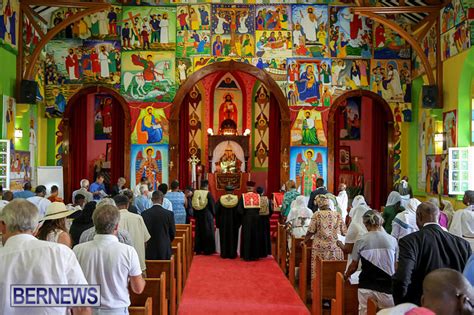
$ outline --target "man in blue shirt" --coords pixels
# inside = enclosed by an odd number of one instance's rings
[[[105,187],[103,183],[104,181],[104,176],[103,174],[99,174],[97,177],[96,181],[90,185],[90,191],[93,195],[93,199],[95,200],[99,200],[102,198],[102,194],[105,194]]]
[[[23,191],[19,191],[14,193],[14,198],[16,199],[21,198],[26,199],[35,196],[35,195],[31,190],[32,187],[30,182],[26,182],[23,187],[24,190]]]

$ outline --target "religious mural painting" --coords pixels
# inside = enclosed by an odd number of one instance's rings
[[[446,150],[449,148],[453,147],[457,147],[457,123],[458,119],[457,114],[457,110],[451,110],[453,111],[443,112],[443,130],[445,139],[444,140],[445,147],[443,148]]]
[[[212,16],[211,20],[212,38],[211,51],[212,49],[212,55],[217,57],[224,56],[229,56],[234,57],[238,56],[245,57],[252,57],[255,53],[255,7],[251,5],[239,5],[217,4],[212,6]]]
[[[188,77],[188,76],[192,74],[193,67],[192,66],[192,62],[190,58],[177,58],[176,61],[176,80],[179,85],[181,85]]]
[[[392,111],[395,123],[407,122],[411,122],[412,120],[412,104],[410,103],[389,103],[389,105]]]
[[[130,105],[131,124],[132,128],[131,141],[132,144],[167,144],[169,141],[169,125],[165,109],[166,104],[152,103],[134,103]]]
[[[288,90],[287,95],[289,102],[289,106],[294,106],[298,105],[305,106],[316,106],[322,108],[329,107],[332,101],[331,76],[331,59],[294,59],[288,59]]]
[[[374,58],[379,59],[395,59],[399,58],[403,59],[407,59],[411,58],[411,47],[409,43],[396,32],[390,28],[385,26],[381,23],[375,21],[374,26]],[[410,21],[400,15],[401,16],[395,16],[385,17],[403,27],[406,31],[410,31]]]
[[[361,123],[362,119],[361,104],[361,97],[353,97],[347,99],[342,114],[342,118],[340,131],[339,138],[341,140],[361,140]]]
[[[190,57],[200,55],[209,55],[211,52],[211,35],[210,31],[206,30],[200,30],[184,31],[178,30],[177,33],[176,56],[179,57]]]
[[[152,190],[156,190],[159,184],[163,182],[169,182],[168,173],[169,158],[168,155],[168,145],[141,145],[135,144],[131,146],[131,187],[132,189],[139,184],[142,177],[147,177],[152,186]]]
[[[112,110],[113,106],[118,106],[118,104],[114,104],[114,100],[110,95],[96,94],[94,97],[94,140],[108,140],[112,138]]]
[[[370,80],[370,65],[369,60],[361,59],[333,59],[331,69],[333,93],[333,99],[349,90],[364,89],[368,89]]]
[[[441,175],[441,169],[442,155],[426,155],[426,193],[430,194],[437,195],[442,191]]]
[[[46,118],[62,118],[68,102],[71,96],[75,94],[79,90],[84,86],[77,84],[64,84],[62,85],[47,85],[45,89],[45,103],[44,101],[45,109],[45,114]]]
[[[14,137],[15,126],[16,108],[16,102],[15,98],[3,94],[2,101],[2,118],[3,116],[2,126],[1,139],[13,139]]]
[[[0,0],[0,45],[6,48],[11,51],[16,52],[18,48],[18,41],[20,36],[19,29],[19,0]]]
[[[186,30],[210,30],[211,13],[210,4],[206,4],[201,4],[179,5],[177,9],[176,18],[177,16],[177,30],[185,31]]]
[[[121,70],[121,49],[119,41],[108,41],[86,40],[83,45],[79,50],[78,62],[79,64],[79,74],[81,81],[85,84],[91,83],[98,84],[96,83],[110,85],[118,90],[120,88]]]
[[[176,42],[176,7],[157,7],[136,6],[132,7],[123,7],[123,11],[121,25],[121,39],[123,50],[175,50]]]
[[[421,44],[424,54],[427,58],[430,65],[432,69],[436,68],[436,58],[437,44],[437,40],[436,23],[430,29],[423,39],[422,38]],[[426,72],[421,62],[421,60],[416,52],[412,52],[412,77],[414,78]]]
[[[265,70],[275,81],[287,81],[287,59],[285,58],[271,57],[267,58],[263,57],[262,57],[252,59],[252,64],[261,70]]]
[[[294,56],[315,57],[329,57],[328,40],[328,6],[308,5],[292,5],[292,22],[293,30],[292,34],[293,40],[293,48]]]
[[[10,191],[22,191],[23,185],[27,182],[31,182],[31,174],[30,155],[30,151],[25,151],[15,150],[11,152],[10,177]]]
[[[411,75],[410,68],[411,70],[410,60],[381,60],[371,59],[371,91],[379,95],[389,102],[411,102]]]
[[[276,58],[279,57],[292,57],[292,37],[290,31],[268,31],[256,31],[256,47],[255,56],[258,57]]]
[[[314,147],[290,147],[290,179],[295,180],[298,190],[302,195],[309,196],[312,191],[316,189],[316,180],[319,178],[323,178],[326,183],[327,181],[327,161],[328,157],[327,155],[328,149],[325,147],[312,146]]]
[[[175,62],[174,53],[170,52],[140,51],[142,52],[122,52],[122,70],[121,93],[130,101],[155,102],[171,102],[176,92],[175,79]]]
[[[328,37],[329,39],[329,49],[331,57],[344,58],[348,57],[371,58],[372,56],[372,20],[353,13],[350,7],[329,7],[329,16],[330,24]]]
[[[268,170],[268,157],[270,144],[269,139],[270,100],[270,91],[262,84],[256,84],[254,95],[253,118],[254,123],[252,135],[253,151],[254,153],[252,166],[254,170]]]
[[[283,4],[278,4],[276,5],[262,5],[256,6],[255,27],[257,31],[270,30],[274,31],[287,30],[291,30],[291,6]]]
[[[434,138],[436,131],[436,127],[435,118],[431,116],[430,110],[422,109],[419,116],[418,127],[418,184],[418,189],[425,191],[427,189],[428,183],[426,180],[427,176],[427,167],[426,156],[431,155],[435,155],[435,143]]]
[[[53,40],[48,43],[45,48],[46,55],[45,74],[45,80],[46,84],[60,84],[81,83],[81,74],[80,52],[82,45],[82,40],[72,39],[67,40]],[[95,60],[101,69],[97,50],[94,56],[90,56],[90,61]]]
[[[63,166],[63,160],[64,148],[63,144],[64,134],[64,121],[61,119],[54,119],[55,127],[55,160],[55,165],[58,166]]]
[[[303,108],[301,109],[292,109],[292,116],[295,115],[291,129],[291,146],[298,146],[302,145],[315,146],[327,146],[327,140],[324,127],[323,118],[323,113],[320,111],[312,109]]]
[[[449,2],[446,6],[441,9],[440,16],[441,33],[444,33],[451,29],[462,22],[466,20],[466,13],[463,7],[462,0],[454,0]]]
[[[456,55],[466,50],[470,47],[470,34],[469,25],[466,21],[459,24],[445,33],[441,35],[441,57],[443,61]]]
[[[213,124],[214,130],[220,130],[225,120],[232,120],[236,126],[237,130],[241,129],[243,122],[243,105],[244,101],[243,99],[242,88],[237,80],[229,73],[228,73],[219,81],[215,87],[214,98],[214,120]]]

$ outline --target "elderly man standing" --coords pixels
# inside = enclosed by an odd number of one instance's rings
[[[136,196],[134,200],[134,205],[137,209],[139,215],[140,214],[154,205],[148,196],[149,195],[148,186],[146,185],[140,185],[140,195]]]
[[[0,314],[65,314],[67,310],[63,307],[50,307],[46,308],[34,307],[30,308],[26,307],[16,308],[10,307],[10,285],[17,284],[29,285],[33,284],[50,285],[88,285],[86,280],[79,264],[72,250],[61,244],[38,240],[33,235],[38,226],[39,214],[37,207],[25,200],[19,199],[13,201],[3,208],[0,218],[0,229],[2,233],[4,247],[0,249],[0,273],[1,277],[0,284]],[[90,310],[86,308],[74,308],[74,314],[89,314]],[[53,268],[45,268],[45,266],[53,266]]]
[[[111,196],[113,197],[119,194],[125,189],[126,189],[125,185],[126,183],[126,179],[123,177],[119,177],[116,185],[112,186],[111,191]]]
[[[42,185],[40,185],[36,187],[35,192],[36,195],[27,199],[28,201],[32,203],[38,208],[40,216],[40,219],[43,218],[46,213],[46,211],[47,207],[52,203],[46,198],[45,198],[47,191],[46,187]]]
[[[145,244],[151,237],[143,220],[142,216],[133,213],[128,211],[129,203],[129,199],[124,195],[117,195],[113,198],[120,212],[120,218],[119,227],[124,230],[128,231],[132,239],[133,245],[139,257],[141,269],[144,270],[146,269],[145,258]]]
[[[85,179],[80,180],[80,184],[81,188],[73,192],[72,196],[72,200],[75,200],[75,196],[78,194],[82,194],[85,198],[86,203],[93,201],[93,194],[88,191],[89,187],[89,180]]]
[[[89,283],[99,284],[101,287],[101,308],[95,313],[102,314],[128,314],[128,309],[130,302],[128,287],[129,282],[132,291],[138,294],[142,293],[145,286],[145,282],[141,274],[141,270],[138,256],[134,248],[120,243],[116,236],[118,229],[120,218],[120,213],[116,206],[110,205],[105,205],[97,208],[93,214],[93,220],[96,231],[96,234],[93,241],[78,245],[73,249]]]

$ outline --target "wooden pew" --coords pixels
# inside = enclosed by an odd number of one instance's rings
[[[130,306],[128,309],[130,315],[152,315],[152,298],[150,297],[148,298],[147,298],[144,306]]]
[[[369,298],[367,302],[367,315],[376,315],[378,307],[377,304],[377,302],[371,298]]]
[[[299,271],[299,291],[300,297],[305,304],[308,302],[308,284],[310,284],[311,278],[311,250],[312,245],[304,244],[302,250],[302,256]]]
[[[131,306],[145,306],[148,298],[152,297],[152,315],[167,315],[168,311],[166,295],[166,273],[162,272],[160,278],[145,278],[146,284],[144,289],[141,294],[137,294],[132,291],[129,286],[129,291],[131,303]]]
[[[172,246],[177,246],[177,244],[180,244],[181,254],[182,274],[182,286],[183,288],[186,281],[187,275],[187,263],[185,258],[186,256],[186,241],[185,236],[181,236],[183,237],[175,237],[175,238],[172,243]]]
[[[166,297],[169,303],[169,313],[172,315],[176,315],[176,302],[177,304],[176,287],[175,267],[176,263],[175,258],[172,254],[170,260],[146,260],[146,267],[147,277],[152,278],[159,278],[163,271],[166,275]]]
[[[183,286],[182,277],[183,270],[182,267],[182,255],[181,244],[177,244],[176,246],[172,246],[173,255],[174,255],[176,263],[175,274],[176,281],[177,301],[178,305],[180,304],[181,300]]]
[[[323,314],[323,300],[330,300],[336,296],[336,287],[335,278],[336,274],[340,272],[344,272],[347,264],[346,260],[339,261],[335,261],[323,260],[317,257],[316,262],[316,276],[313,281],[312,302],[312,315],[318,315]]]
[[[358,315],[358,304],[357,285],[352,285],[344,280],[344,277],[342,273],[338,272],[336,275],[336,296],[333,302],[334,305],[331,305],[331,315]]]
[[[296,285],[295,279],[296,277],[296,267],[300,265],[302,257],[302,251],[303,249],[300,243],[304,241],[304,238],[295,238],[292,234],[291,241],[291,249],[289,261],[289,280],[292,285]]]
[[[281,233],[281,224],[278,224],[277,227],[277,231],[276,248],[276,252],[275,257],[278,265],[281,266],[281,257],[280,259],[281,253],[280,245]]]
[[[287,247],[287,235],[285,225],[280,224],[278,227],[278,245],[279,260],[278,262],[282,270],[286,275],[286,257],[288,248]]]
[[[187,270],[188,274],[191,264],[193,256],[192,237],[192,227],[189,225],[177,225],[176,228],[176,237],[181,237],[185,236],[186,242],[186,252],[184,258],[185,260],[186,258]]]

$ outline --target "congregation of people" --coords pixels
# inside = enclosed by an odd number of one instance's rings
[[[466,208],[455,211],[450,201],[439,198],[432,198],[424,202],[414,198],[406,176],[388,196],[386,205],[380,209],[372,209],[362,195],[354,196],[349,207],[350,200],[344,184],[340,185],[336,194],[327,191],[322,178],[316,181],[316,188],[308,198],[299,194],[294,181],[287,182],[281,205],[281,220],[285,225],[287,234],[286,271],[292,248],[291,241],[297,238],[304,238],[303,243],[311,247],[311,283],[323,276],[317,274],[316,263],[317,259],[324,261],[348,260],[343,279],[349,283],[357,284],[359,314],[367,314],[367,302],[369,298],[376,302],[380,314],[474,314],[474,256],[471,252],[474,248],[474,191],[466,191],[463,200]]]
[[[170,187],[163,182],[153,192],[147,178],[143,178],[134,190],[127,189],[125,178],[119,178],[117,184],[107,189],[103,177],[100,173],[92,184],[86,179],[80,180],[80,188],[72,193],[72,203],[66,205],[59,195],[59,188],[53,185],[48,193],[46,186],[38,185],[33,191],[30,183],[25,183],[23,191],[15,192],[3,191],[0,206],[0,272],[3,278],[0,282],[0,313],[11,314],[25,310],[10,307],[10,293],[8,287],[12,284],[32,284],[36,283],[62,285],[101,284],[101,308],[92,310],[94,314],[127,314],[130,304],[129,289],[139,295],[145,288],[146,260],[169,260],[172,255],[172,243],[176,233],[176,225],[195,221],[194,250],[196,254],[211,255],[217,252],[223,258],[233,259],[239,257],[246,261],[253,261],[271,255],[270,218],[273,212],[271,200],[265,196],[261,187],[255,188],[255,182],[247,182],[248,191],[240,196],[234,195],[234,188],[227,185],[225,194],[214,201],[207,181],[203,181],[197,191],[190,187],[181,192],[178,181],[172,181]],[[52,307],[47,310],[47,314],[64,313],[64,309]],[[74,314],[89,314],[89,308],[74,308]]]

